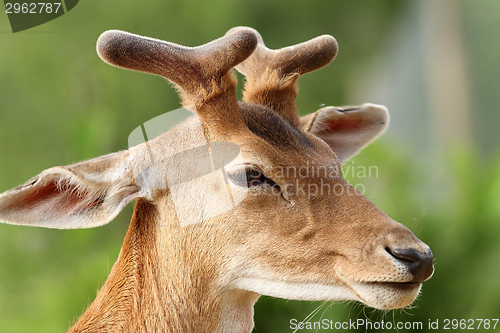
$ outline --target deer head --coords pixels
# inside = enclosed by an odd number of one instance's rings
[[[432,253],[409,229],[391,219],[341,177],[341,165],[384,131],[388,124],[388,112],[384,107],[370,104],[345,108],[327,107],[300,119],[296,106],[297,82],[300,76],[325,66],[335,58],[338,47],[334,37],[325,35],[300,44],[277,50],[267,48],[257,31],[239,26],[231,30],[223,37],[201,46],[192,48],[118,31],[107,31],[100,36],[97,45],[98,55],[110,65],[163,76],[176,85],[184,106],[193,111],[193,116],[159,137],[123,151],[68,166],[48,169],[26,183],[0,195],[0,219],[6,223],[57,228],[82,228],[98,226],[110,222],[127,203],[136,198],[134,214],[118,260],[94,302],[73,327],[72,332],[126,331],[219,332],[250,332],[253,325],[253,306],[260,295],[302,300],[354,300],[379,309],[401,308],[411,304],[420,291],[421,284],[433,274]],[[236,80],[232,72],[233,67],[246,76],[243,102],[238,102],[235,94]]]

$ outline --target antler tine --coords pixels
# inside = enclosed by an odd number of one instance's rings
[[[181,88],[183,101],[185,105],[193,103],[204,103],[214,88],[214,84],[220,83],[225,75],[233,67],[244,60],[252,53],[256,46],[257,40],[255,33],[250,29],[241,29],[218,39],[198,47],[187,47],[172,43],[116,30],[105,31],[99,38],[97,44],[97,51],[102,60],[114,66],[163,76]]]
[[[253,29],[245,27],[237,27],[228,31],[227,36],[239,31],[252,30],[257,37],[258,43],[257,47],[253,54],[243,62],[236,66],[237,70],[246,76],[247,81],[245,87],[244,100],[266,105],[282,115],[294,125],[299,126],[299,119],[297,107],[295,101],[297,94],[296,82],[299,76],[323,67],[330,63],[336,56],[338,49],[338,45],[334,37],[327,35],[323,35],[302,43],[276,50],[267,48],[260,34]]]

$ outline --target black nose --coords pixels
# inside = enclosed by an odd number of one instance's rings
[[[391,249],[388,247],[386,247],[386,251],[393,257],[406,266],[411,274],[413,275],[413,280],[410,282],[419,282],[424,281],[429,278],[432,274],[434,270],[433,265],[433,255],[431,250],[424,252],[420,252],[412,248],[399,248]]]

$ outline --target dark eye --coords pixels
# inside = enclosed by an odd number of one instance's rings
[[[276,184],[272,180],[266,177],[262,172],[262,171],[256,168],[246,168],[244,170],[227,175],[231,181],[237,185],[244,187],[250,187],[266,185],[272,185]]]

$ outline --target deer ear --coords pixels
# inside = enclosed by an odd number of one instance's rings
[[[389,121],[389,115],[387,109],[383,106],[371,104],[364,104],[360,106],[339,108],[337,107],[326,107],[321,109],[314,113],[301,118],[301,123],[302,127],[305,131],[315,135],[327,143],[335,153],[343,165],[346,162],[355,155],[363,148],[384,132],[388,125]]]
[[[128,167],[128,151],[123,151],[68,166],[51,168],[44,171],[24,184],[0,195],[0,221],[13,224],[36,226],[61,229],[78,228],[88,228],[103,225],[111,221],[125,206],[129,202],[139,196],[141,190],[134,182]]]

